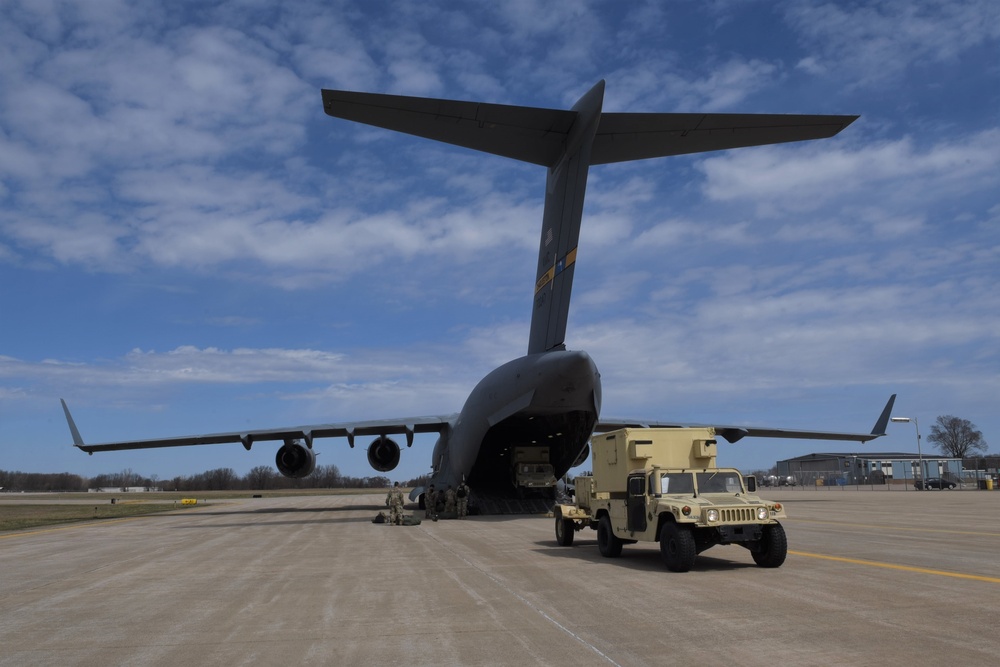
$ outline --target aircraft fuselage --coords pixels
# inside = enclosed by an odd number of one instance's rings
[[[472,488],[500,492],[512,490],[512,451],[514,447],[547,447],[549,462],[557,479],[569,469],[585,447],[599,416],[601,400],[600,375],[594,362],[586,352],[561,350],[525,355],[502,365],[483,378],[473,390],[455,421],[441,436],[435,448],[433,462],[436,483],[455,484],[464,476]]]

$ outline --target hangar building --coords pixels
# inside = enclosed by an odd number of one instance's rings
[[[776,465],[778,477],[794,477],[798,485],[839,485],[874,484],[911,485],[915,479],[939,477],[959,481],[963,479],[962,459],[931,454],[920,457],[915,453],[886,452],[840,453],[815,453],[779,461]],[[921,464],[924,471],[921,475]]]

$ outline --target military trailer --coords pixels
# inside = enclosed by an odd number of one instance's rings
[[[756,481],[752,476],[744,479],[737,469],[716,467],[716,438],[712,428],[626,428],[593,437],[592,442],[593,474],[575,478],[575,504],[554,505],[556,539],[560,546],[572,546],[575,532],[588,528],[596,530],[600,554],[611,559],[620,555],[623,545],[641,541],[658,542],[665,566],[673,572],[690,571],[698,554],[713,546],[735,544],[748,548],[759,567],[777,568],[786,560],[787,538],[778,519],[786,516],[781,504],[756,497]]]

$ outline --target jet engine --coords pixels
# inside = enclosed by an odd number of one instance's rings
[[[583,465],[586,461],[590,454],[590,443],[588,442],[581,451],[573,463],[571,467],[577,467]]]
[[[387,472],[392,470],[398,465],[400,458],[400,448],[396,442],[385,436],[381,436],[372,442],[367,451],[368,460],[372,468],[380,472]]]
[[[314,451],[298,440],[285,440],[284,444],[276,453],[276,466],[282,475],[292,478],[304,478],[313,472],[316,466],[316,455]]]

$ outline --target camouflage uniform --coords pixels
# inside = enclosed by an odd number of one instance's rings
[[[445,493],[445,513],[451,513],[456,511],[456,494],[454,489],[449,485]]]
[[[457,502],[457,512],[459,520],[467,517],[468,513],[468,505],[470,490],[466,483],[463,481],[459,486],[456,494]]]
[[[424,495],[425,513],[425,518],[432,519],[436,518],[436,512],[437,494],[434,489],[434,485],[432,483],[425,491]]]
[[[397,481],[387,495],[387,502],[390,511],[389,516],[389,523],[393,525],[402,525],[403,503],[403,497],[402,492],[399,488]]]

